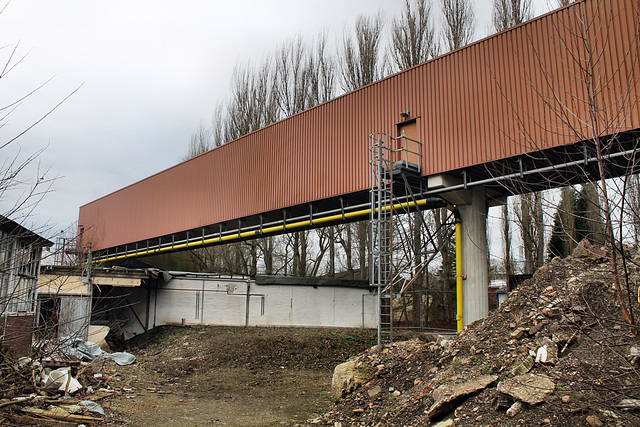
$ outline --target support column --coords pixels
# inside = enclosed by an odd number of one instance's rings
[[[467,276],[463,283],[463,321],[465,326],[488,315],[488,267],[487,256],[488,248],[486,235],[487,225],[487,207],[484,187],[471,189],[470,204],[457,206],[461,218],[462,238],[462,274]]]

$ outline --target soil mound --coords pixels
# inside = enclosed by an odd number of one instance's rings
[[[308,423],[341,426],[415,426],[419,425],[458,426],[525,426],[540,425],[563,426],[640,425],[640,345],[622,319],[614,290],[611,267],[603,251],[591,248],[564,259],[555,259],[512,293],[499,309],[484,319],[473,323],[451,339],[441,339],[437,342],[423,342],[416,339],[382,347],[374,347],[357,356],[357,361],[369,363],[376,370],[373,379],[340,401],[328,412]],[[627,261],[624,267],[630,290],[628,297],[637,320],[639,315],[638,299],[639,270],[637,264]]]

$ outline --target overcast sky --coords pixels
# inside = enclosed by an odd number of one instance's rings
[[[401,11],[403,0],[284,0],[258,1],[184,0],[180,1],[138,0],[93,1],[89,0],[13,0],[0,15],[0,59],[5,63],[15,46],[19,43],[13,62],[25,58],[0,79],[0,106],[9,105],[51,78],[50,82],[24,101],[10,115],[0,129],[0,141],[5,142],[39,119],[74,90],[80,89],[49,116],[10,147],[0,150],[1,161],[12,158],[19,148],[21,158],[46,147],[39,159],[41,179],[57,177],[52,190],[36,208],[28,223],[51,225],[48,237],[76,222],[80,206],[174,165],[185,155],[191,135],[200,124],[208,125],[216,103],[226,98],[234,65],[251,60],[258,61],[284,41],[300,35],[310,39],[326,29],[332,42],[340,36],[345,26],[353,23],[359,13],[371,14],[383,9],[388,22]],[[475,3],[478,21],[476,39],[487,35],[491,5],[489,0]],[[0,212],[6,212],[19,195],[9,191],[0,202]],[[32,167],[20,175],[22,180],[33,183],[37,173]],[[536,15],[550,10],[546,0],[537,0]]]

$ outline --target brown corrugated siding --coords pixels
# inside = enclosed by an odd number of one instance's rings
[[[587,95],[577,57],[585,58],[587,46],[573,35],[581,21],[592,22],[587,32],[591,41],[590,48],[604,54],[596,65],[602,81],[610,79],[609,86],[597,94],[598,102],[612,106],[602,112],[618,131],[640,127],[637,52],[638,0],[590,1],[574,4],[343,96],[246,136],[82,207],[79,220],[96,250],[173,233],[366,189],[369,185],[369,134],[376,132],[396,134],[401,111],[411,109],[411,117],[416,118],[419,138],[423,143],[423,174],[429,175],[574,142],[578,139],[570,127],[578,127],[585,138],[593,135],[573,114],[560,118],[555,114],[563,104],[583,117],[588,113]],[[635,108],[622,114],[617,109],[634,102]],[[629,74],[634,76],[629,94],[624,91],[629,85]],[[602,134],[610,133],[613,127],[601,130]]]

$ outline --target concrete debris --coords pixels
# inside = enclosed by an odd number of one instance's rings
[[[605,256],[604,250],[593,245],[589,241],[587,237],[578,243],[572,254],[572,258],[601,258]]]
[[[449,418],[432,425],[432,427],[450,427],[454,425],[454,420],[451,418]]]
[[[535,405],[543,402],[545,397],[555,389],[555,384],[548,376],[539,374],[526,374],[503,380],[499,383],[497,388],[499,392],[509,395],[531,405]]]
[[[622,399],[616,406],[621,409],[625,410],[634,411],[640,410],[640,399]]]
[[[600,427],[604,426],[604,424],[598,417],[593,415],[590,415],[586,417],[586,421],[589,426],[592,427]]]
[[[510,337],[513,339],[514,339],[518,340],[523,338],[526,332],[524,328],[519,328],[517,329],[511,333]]]
[[[529,372],[533,367],[535,363],[535,359],[532,357],[527,357],[527,358],[513,368],[512,373],[515,376],[521,375]]]
[[[520,401],[516,401],[506,412],[508,416],[513,418],[514,417],[521,412],[522,408],[522,402]]]
[[[459,401],[470,395],[482,390],[498,379],[496,375],[482,375],[460,384],[444,384],[433,391],[433,395],[435,402],[427,411],[427,415],[430,419],[437,418],[445,414],[454,408]]]
[[[382,391],[381,387],[378,385],[368,390],[367,393],[370,398],[373,398],[379,395]]]
[[[627,357],[632,365],[640,366],[640,348],[636,346],[632,346],[629,350],[629,354]]]

